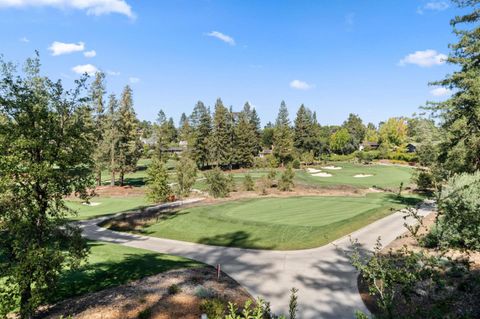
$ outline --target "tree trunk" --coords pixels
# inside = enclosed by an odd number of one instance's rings
[[[20,318],[23,319],[31,319],[32,317],[32,312],[29,304],[32,297],[31,285],[29,282],[22,290],[20,296]]]
[[[98,170],[97,175],[97,186],[101,186],[102,184],[102,175],[101,170]]]
[[[115,171],[113,168],[111,172],[111,177],[110,186],[113,186],[111,187],[115,186]]]
[[[120,173],[120,186],[124,186],[124,173],[122,170]]]
[[[111,143],[110,157],[111,165],[111,177],[110,186],[115,186],[115,143]]]

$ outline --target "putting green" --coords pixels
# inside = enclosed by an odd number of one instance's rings
[[[146,235],[214,245],[264,249],[274,249],[285,250],[311,248],[321,246],[362,227],[399,209],[405,207],[406,203],[415,203],[421,199],[411,197],[398,199],[395,194],[378,193],[369,194],[365,197],[308,197],[268,198],[241,200],[214,205],[197,206],[161,216],[142,228],[133,231]]]

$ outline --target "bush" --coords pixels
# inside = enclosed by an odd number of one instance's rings
[[[288,165],[285,171],[282,173],[278,186],[281,191],[290,191],[293,189],[294,185],[293,178],[294,180],[295,174],[291,165]]]
[[[233,192],[237,191],[236,183],[235,182],[234,175],[230,173],[226,176],[227,180],[228,188],[229,192]]]
[[[268,188],[270,188],[271,182],[271,180],[266,177],[268,176],[263,176],[260,180],[258,184],[258,190],[259,188],[260,195],[267,195],[268,193]]]
[[[253,179],[250,174],[246,174],[244,180],[243,179],[243,184],[245,191],[253,191],[254,189],[254,183]]]
[[[380,156],[380,152],[378,151],[360,151],[356,153],[356,156],[359,161],[367,164],[372,162],[374,159],[378,159]]]
[[[423,191],[432,189],[434,186],[434,179],[433,174],[429,171],[423,169],[420,169],[416,170],[412,177],[412,179],[415,183],[416,184],[418,189]]]
[[[298,159],[294,159],[292,162],[292,167],[295,169],[299,169],[301,164],[299,160]]]
[[[196,180],[197,172],[197,166],[195,162],[188,157],[184,156],[180,160],[177,165],[176,169],[177,173],[177,180],[176,191],[179,196],[188,196],[192,187]]]
[[[219,169],[221,168],[216,167],[210,171],[205,173],[205,175],[208,191],[210,195],[216,198],[220,198],[227,197],[229,193],[229,182],[227,178],[224,173]]]
[[[458,247],[477,250],[480,250],[480,170],[473,174],[460,174],[449,179],[438,199],[438,225],[441,230],[439,238],[441,245]]]
[[[200,310],[201,312],[206,314],[208,318],[209,319],[223,319],[223,317],[225,313],[225,309],[227,305],[225,302],[219,299],[215,298],[216,299],[211,299],[203,300],[200,305]]]
[[[147,183],[147,196],[150,201],[155,202],[165,202],[169,197],[172,193],[168,180],[168,174],[164,166],[162,161],[156,158],[152,162],[147,171],[148,180]]]
[[[177,294],[181,292],[181,288],[176,284],[173,284],[169,286],[167,291],[169,295],[173,295]]]
[[[408,153],[400,151],[397,151],[393,152],[387,152],[385,158],[392,160],[396,160],[408,162],[417,162],[418,160],[418,156],[414,153]]]

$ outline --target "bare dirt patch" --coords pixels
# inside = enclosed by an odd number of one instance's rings
[[[215,298],[243,305],[245,301],[252,298],[239,284],[225,274],[217,281],[215,268],[210,267],[204,267],[195,269],[175,270],[148,277],[132,283],[71,299],[61,302],[46,309],[35,318],[56,319],[70,315],[77,319],[135,319],[142,315],[146,318],[159,319],[176,319],[180,318],[193,319],[201,318],[200,305],[204,299]],[[177,293],[172,293],[173,286],[179,287]]]

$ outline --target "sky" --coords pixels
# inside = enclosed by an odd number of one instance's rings
[[[133,89],[135,109],[140,119],[154,121],[160,109],[177,121],[183,111],[189,115],[198,99],[212,107],[218,97],[235,110],[240,110],[247,100],[256,108],[264,124],[275,119],[281,101],[285,100],[292,119],[301,103],[317,113],[321,125],[341,124],[351,112],[359,114],[365,122],[377,123],[393,116],[410,116],[429,100],[436,101],[448,98],[449,90],[428,86],[429,82],[441,79],[456,69],[444,61],[449,52],[448,44],[455,41],[449,20],[462,12],[447,0],[290,0],[180,0],[170,1],[148,0],[0,0],[0,52],[6,60],[20,64],[36,50],[40,52],[44,73],[69,85],[84,72],[91,74],[100,69],[107,74],[107,91],[118,95],[128,83]]]

